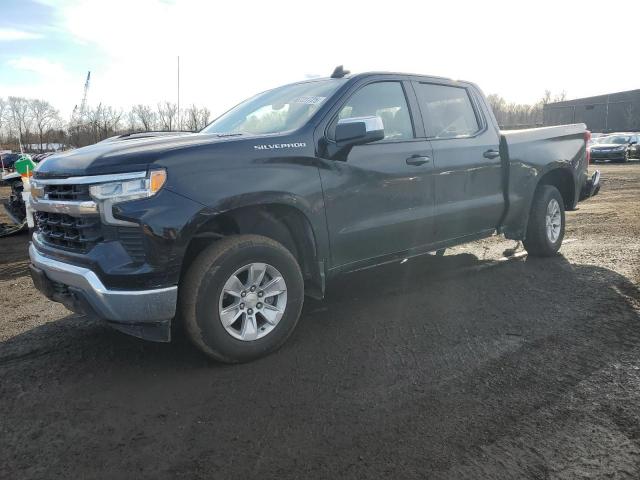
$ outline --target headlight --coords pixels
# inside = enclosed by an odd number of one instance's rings
[[[166,170],[153,170],[146,177],[94,185],[90,187],[90,194],[97,201],[112,200],[112,203],[119,203],[125,201],[150,197],[156,194],[164,184],[166,180]]]
[[[626,146],[619,146],[621,147],[617,147],[613,150],[618,151],[622,151],[626,149]]]
[[[111,182],[98,184],[90,186],[90,195],[98,204],[101,217],[104,223],[112,225],[135,226],[135,223],[114,218],[112,209],[113,205],[127,201],[146,198],[153,196],[162,188],[166,181],[166,170],[152,170],[146,176],[143,171],[142,173],[129,175],[137,178],[132,178]]]

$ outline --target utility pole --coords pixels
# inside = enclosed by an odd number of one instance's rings
[[[606,98],[605,115],[605,133],[608,129],[608,125],[609,109],[609,102],[610,97],[608,94]]]
[[[181,125],[180,104],[180,58],[178,55],[177,60],[177,117],[178,115],[177,122],[178,127],[177,130],[181,132]]]

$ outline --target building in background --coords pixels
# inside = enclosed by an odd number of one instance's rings
[[[604,133],[611,132],[640,131],[640,89],[628,91],[546,104],[543,108],[543,122],[545,126],[575,123],[585,123],[591,132],[600,132]]]

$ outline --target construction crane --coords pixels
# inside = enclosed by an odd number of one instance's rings
[[[87,100],[88,91],[89,89],[91,72],[88,71],[85,83],[84,88],[83,96],[79,111],[78,110],[78,105],[75,105],[72,114],[72,123],[75,125],[79,125],[83,120],[86,114]]]
[[[80,118],[83,119],[86,112],[86,110],[87,96],[90,82],[91,71],[88,71],[85,83],[83,96],[81,105],[80,110]]]

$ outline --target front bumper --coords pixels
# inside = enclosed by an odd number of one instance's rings
[[[625,151],[615,151],[599,152],[592,150],[591,153],[591,161],[620,161],[625,159]]]
[[[62,303],[69,309],[80,313],[93,314],[107,321],[116,328],[127,333],[150,340],[161,341],[170,341],[170,322],[175,315],[177,300],[177,286],[147,290],[111,290],[105,287],[96,274],[89,269],[55,260],[40,253],[31,243],[29,249],[32,277],[37,288],[50,299]]]

